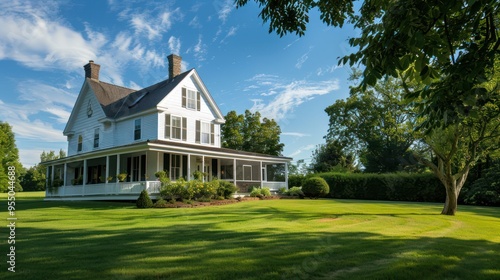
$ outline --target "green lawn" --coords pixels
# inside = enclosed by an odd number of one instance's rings
[[[343,200],[282,200],[252,201],[223,206],[187,209],[136,209],[132,203],[112,202],[43,202],[38,195],[18,193],[16,203],[16,273],[7,272],[5,259],[1,267],[0,278],[19,279],[423,279],[500,279],[500,208],[460,206],[458,215],[453,217],[440,215],[442,204]],[[7,234],[4,228],[1,253],[6,260],[7,249]],[[3,194],[0,203],[5,210],[8,204]],[[3,211],[5,224],[7,213]]]

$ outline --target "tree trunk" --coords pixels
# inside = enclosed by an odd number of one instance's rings
[[[441,214],[446,215],[455,215],[455,214],[457,210],[458,202],[457,204],[458,196],[457,190],[456,188],[452,182],[447,182],[445,186],[446,190],[446,198],[444,207],[441,213]]]

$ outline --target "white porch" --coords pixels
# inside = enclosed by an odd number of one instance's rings
[[[252,187],[267,187],[276,192],[280,188],[288,188],[288,161],[281,158],[242,152],[227,153],[233,150],[219,149],[208,150],[194,149],[190,146],[170,146],[152,144],[148,142],[123,152],[92,153],[55,160],[47,164],[47,183],[46,200],[58,199],[69,200],[133,200],[137,198],[142,190],[146,189],[153,199],[159,194],[161,185],[154,175],[158,171],[165,170],[172,181],[182,178],[192,180],[194,171],[204,172],[203,181],[210,181],[216,178],[230,182],[237,186],[238,194],[249,193]],[[118,174],[126,174],[125,178],[119,178]]]

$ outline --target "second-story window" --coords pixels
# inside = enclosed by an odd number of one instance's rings
[[[173,139],[185,141],[187,140],[187,118],[183,117],[175,116],[169,114],[165,114],[165,139]]]
[[[134,140],[137,140],[141,139],[141,119],[136,119],[134,125]]]
[[[191,109],[195,109],[197,108],[196,104],[197,106],[196,92],[192,90],[187,90],[187,108]]]
[[[82,151],[83,145],[83,139],[82,135],[79,135],[78,137],[78,141],[77,150],[78,152]]]
[[[173,116],[171,118],[171,129],[172,131],[171,138],[180,140],[182,136],[181,134],[182,130],[182,119],[181,117]]]
[[[99,132],[99,128],[96,128],[94,131],[94,148],[98,148],[99,146],[99,139],[100,137]]]
[[[183,88],[182,89],[182,107],[194,110],[200,111],[201,107],[201,96],[200,92],[194,90]]]

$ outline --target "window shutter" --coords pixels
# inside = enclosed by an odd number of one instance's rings
[[[197,92],[197,111],[200,111],[201,109],[201,96],[200,92]]]
[[[196,123],[196,143],[200,143],[201,133],[201,124],[199,120],[197,120]]]
[[[169,127],[171,127],[170,114],[165,114],[165,139],[170,139],[170,132],[171,128]]]
[[[212,123],[210,128],[211,132],[211,145],[215,145],[215,130],[214,132],[215,128],[213,123]]]
[[[183,117],[182,120],[182,140],[185,141],[187,140],[187,118]]]
[[[186,108],[186,88],[182,88],[182,107],[185,108]]]

